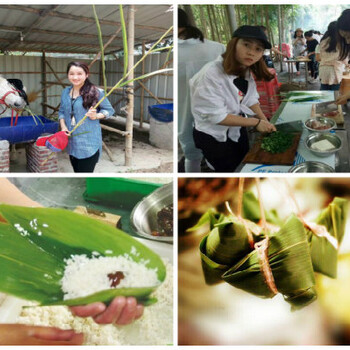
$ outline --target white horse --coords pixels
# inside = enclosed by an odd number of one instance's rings
[[[4,113],[8,109],[17,110],[15,111],[21,110],[28,104],[27,97],[25,93],[23,85],[21,81],[17,79],[10,80],[10,81],[0,76],[0,115]]]

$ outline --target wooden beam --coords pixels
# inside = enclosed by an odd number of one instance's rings
[[[101,123],[100,124],[102,129],[117,133],[123,136],[125,136],[129,135],[129,132],[125,131],[122,131],[118,129],[105,125]]]
[[[61,47],[79,47],[86,48],[99,49],[100,47],[99,45],[91,44],[85,44],[77,42],[77,43],[56,42],[52,42],[30,41],[26,41],[18,43],[17,46],[16,46],[13,40],[9,39],[0,39],[1,42],[5,42],[14,43],[13,45],[11,45],[12,50],[27,51],[26,46],[27,45],[41,45],[41,46],[45,45],[50,47],[54,46]],[[113,49],[117,50],[121,47],[119,46],[113,46]],[[2,48],[0,49],[3,51],[6,49]],[[79,51],[82,52],[84,51]]]
[[[116,32],[106,43],[103,47],[104,50],[108,47],[111,42],[115,39],[121,30],[122,29],[120,26]],[[101,54],[101,49],[95,56],[94,58],[89,65],[89,69],[91,68],[96,61],[100,58]]]
[[[46,63],[45,65],[46,58],[45,51],[42,52],[41,62],[42,72],[41,76],[42,84],[42,111],[44,118],[47,114],[47,106],[46,108],[47,100],[46,81]]]
[[[128,83],[128,99],[126,124],[126,130],[129,134],[125,138],[125,166],[132,166],[132,152],[133,132],[134,104],[133,87],[133,83]],[[128,5],[128,21],[127,25],[128,43],[128,72],[130,72],[126,80],[132,80],[134,77],[134,73],[132,69],[134,65],[134,56],[135,22],[135,5]]]
[[[56,73],[50,64],[46,59],[45,62],[52,72],[57,80],[64,89],[65,87],[65,85],[60,78]]]
[[[23,32],[21,32],[23,39],[32,29],[32,28],[38,25],[39,26],[44,20],[48,15],[51,10],[53,10],[57,9],[60,5],[48,5],[48,6],[46,9],[40,10],[39,14],[38,12],[39,17],[27,27],[25,29]],[[13,41],[1,48],[3,52],[4,51],[9,50],[14,45],[13,42]]]
[[[74,15],[69,13],[65,13],[52,10],[48,9],[48,16],[55,17],[88,23],[95,23],[94,17],[89,17]],[[20,11],[33,13],[40,14],[41,10],[33,8],[28,6],[22,5],[0,5],[0,8]],[[169,29],[160,27],[144,25],[135,24],[135,27],[141,29],[147,29],[158,32],[163,33]],[[104,25],[119,26],[122,24],[119,22],[101,19],[100,24]],[[82,7],[83,5],[75,5],[78,7]],[[114,9],[114,6],[109,6],[113,9]],[[126,5],[129,6],[135,6],[133,5]]]
[[[138,82],[144,90],[148,92],[148,94],[154,98],[159,104],[163,104],[162,103],[157,97],[158,96],[156,96],[140,81],[138,81]]]
[[[114,158],[112,153],[103,140],[102,143],[103,148],[106,152],[112,162],[114,162]]]

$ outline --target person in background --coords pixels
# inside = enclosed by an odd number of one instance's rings
[[[103,90],[97,88],[89,79],[89,68],[85,63],[79,62],[70,62],[67,67],[67,71],[68,79],[72,85],[64,89],[61,96],[61,102],[59,112],[59,119],[61,130],[70,134],[76,125],[86,114],[88,117],[69,138],[68,151],[74,172],[93,172],[96,165],[102,153],[102,134],[99,120],[110,117],[115,112],[109,101],[105,98],[96,111],[93,107],[104,95]]]
[[[329,24],[326,32],[321,40],[320,44],[316,48],[316,59],[319,63],[319,75],[321,82],[321,90],[328,90],[337,91],[339,90],[345,65],[347,64],[347,60],[339,60],[340,52],[340,47],[338,44],[337,26],[337,22],[335,20]]]
[[[210,40],[204,39],[202,32],[197,28],[190,25],[187,15],[184,10],[178,8],[178,102],[178,137],[185,159],[185,172],[201,172],[201,163],[203,156],[202,151],[195,146],[193,138],[193,117],[191,112],[190,95],[189,80],[207,63],[214,60],[226,50],[224,45]]]
[[[322,34],[318,31],[312,29],[308,31],[312,33],[312,38],[318,41],[318,43],[320,43],[322,36]]]
[[[292,43],[293,47],[293,55],[295,58],[299,56],[302,56],[305,51],[306,43],[306,41],[303,35],[303,31],[301,28],[297,28],[294,33],[294,39]],[[300,62],[296,62],[296,65],[297,75],[300,75]]]
[[[318,42],[317,40],[313,38],[313,34],[311,31],[307,31],[304,35],[305,35],[306,43],[306,48],[302,53],[302,54],[306,51],[308,52],[307,56],[311,61],[307,63],[311,72],[311,77],[309,81],[309,83],[317,83],[318,69],[318,62],[316,61],[316,57],[315,52],[317,44],[318,46]]]
[[[81,345],[83,342],[83,334],[70,330],[64,330],[52,327],[44,327],[16,324],[0,324],[0,345]],[[137,300],[133,297],[116,297],[109,305],[99,302],[81,306],[70,307],[70,311],[75,315],[81,317],[92,317],[97,324],[107,324],[126,325],[141,317],[143,313],[143,305],[137,304]],[[0,204],[19,205],[33,207],[40,207],[40,204],[30,199],[8,180],[4,178],[0,178]]]
[[[270,49],[266,49],[264,52],[263,58],[268,68],[274,68],[274,66],[271,53],[273,52],[274,53],[285,57],[288,58],[288,55],[279,50],[275,47],[271,47]],[[266,36],[267,38],[268,36],[268,31],[266,27],[266,26],[261,25],[259,26],[258,26],[264,33]]]
[[[350,53],[350,9],[345,9],[340,16],[337,21],[337,38],[340,48],[340,55],[339,59],[341,60],[345,59],[345,60],[349,61]],[[337,98],[336,103],[339,104],[346,104],[350,97],[350,92],[347,92]]]
[[[227,46],[225,53],[216,60],[207,64],[190,80],[191,98],[191,108],[195,123],[193,132],[195,145],[202,150],[205,158],[215,172],[233,172],[241,162],[249,149],[248,137],[246,127],[255,127],[257,131],[264,133],[272,132],[276,130],[275,126],[269,122],[259,106],[259,97],[253,75],[258,80],[270,81],[274,76],[269,71],[263,58],[264,50],[272,48],[266,36],[259,27],[244,25],[236,30]]]

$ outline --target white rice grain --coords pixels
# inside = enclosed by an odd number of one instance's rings
[[[157,269],[151,269],[146,267],[148,261],[135,262],[126,256],[111,257],[95,256],[89,258],[85,255],[72,255],[70,259],[65,260],[66,265],[63,277],[61,281],[62,289],[64,293],[64,300],[82,297],[104,290],[115,288],[148,287],[156,286],[160,283],[157,276]],[[116,287],[111,287],[111,281],[107,274],[112,274],[120,270],[125,276]]]

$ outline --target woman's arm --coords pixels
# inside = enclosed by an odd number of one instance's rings
[[[341,104],[339,105],[346,104],[348,99],[350,99],[350,91],[349,93],[339,96],[336,100],[336,104]]]
[[[245,118],[240,116],[229,114],[228,114],[225,119],[218,123],[219,125],[230,126],[252,127],[255,127],[257,131],[261,132],[262,133],[267,133],[271,132],[276,131],[276,129],[274,125],[267,121],[265,116],[265,119],[259,117],[249,118]]]
[[[7,179],[5,178],[0,178],[0,203],[4,204],[17,205],[32,207],[36,207],[41,206],[40,204],[32,200],[24,194],[14,185]]]
[[[248,107],[255,113],[257,118],[267,121],[268,121],[268,120],[261,109],[260,104],[258,103],[256,104],[255,104],[251,106]]]

